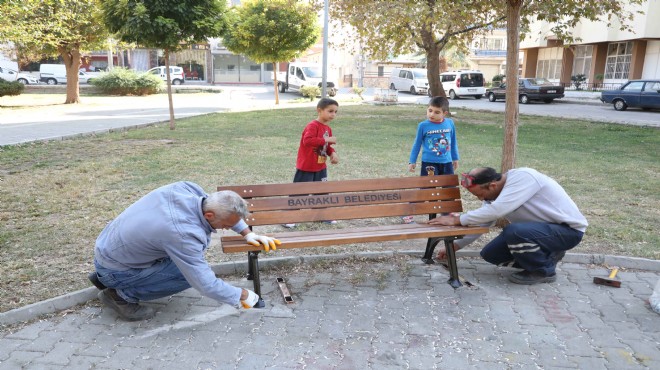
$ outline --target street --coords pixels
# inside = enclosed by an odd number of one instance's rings
[[[168,102],[165,94],[137,97],[82,96],[80,104],[67,104],[53,103],[41,105],[35,102],[39,95],[23,94],[16,97],[3,97],[0,119],[0,145],[10,145],[35,141],[57,139],[91,133],[100,133],[127,127],[137,127],[169,120]],[[217,90],[217,93],[181,93],[173,94],[175,117],[180,118],[216,112],[263,109],[276,109],[315,106],[315,102],[300,102],[301,95],[296,93],[280,93],[280,105],[275,105],[273,85],[260,85],[246,86],[236,85],[216,86],[187,84],[177,89]],[[526,105],[520,105],[520,114],[591,120],[598,122],[623,123],[638,126],[660,127],[660,111],[646,111],[631,109],[621,112],[615,111],[611,105],[603,104],[596,98],[597,94],[567,92],[567,96],[550,104],[534,102]],[[490,102],[485,98],[480,99],[467,98],[450,101],[450,108],[504,112],[505,106],[504,101]],[[427,105],[429,98],[424,95],[414,95],[404,92],[398,92],[399,104],[412,104]],[[344,101],[357,98],[350,88],[341,88],[336,98],[342,106]],[[363,92],[364,102],[373,102],[375,89],[371,88]]]
[[[615,111],[612,105],[603,103],[595,97],[599,94],[577,93],[568,91],[565,98],[555,100],[553,103],[548,104],[541,102],[532,102],[526,105],[520,104],[519,109],[520,114],[546,116],[561,118],[581,119],[599,122],[622,123],[638,126],[647,126],[660,127],[660,110],[650,111],[644,111],[640,109],[629,109],[625,111]],[[450,100],[450,109],[458,109],[483,110],[497,112],[505,112],[505,101],[489,102],[486,97],[479,99],[465,98]],[[399,92],[398,97],[400,103],[409,103],[426,104],[428,97],[420,95],[412,95],[406,92]],[[365,96],[365,100],[372,100],[373,92]]]

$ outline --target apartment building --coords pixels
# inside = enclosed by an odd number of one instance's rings
[[[544,77],[552,81],[570,85],[572,76],[583,74],[587,77],[587,83],[596,87],[603,86],[607,88],[614,87],[630,79],[651,78],[660,78],[660,25],[658,21],[660,14],[660,0],[649,0],[642,4],[640,9],[645,14],[638,14],[631,23],[632,29],[628,31],[620,31],[618,23],[614,23],[609,28],[605,22],[583,21],[572,30],[573,35],[581,41],[566,46],[551,33],[551,25],[545,22],[536,22],[532,24],[531,35],[521,42],[520,47],[524,54],[521,77]]]

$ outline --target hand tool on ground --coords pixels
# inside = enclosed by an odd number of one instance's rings
[[[276,277],[276,283],[277,283],[279,287],[285,302],[288,304],[290,304],[294,303],[293,298],[292,298],[288,288],[284,279],[280,277]]]
[[[594,277],[593,282],[596,284],[603,285],[620,288],[621,284],[621,281],[615,279],[619,269],[618,268],[614,268],[611,272],[607,278],[598,277]]]

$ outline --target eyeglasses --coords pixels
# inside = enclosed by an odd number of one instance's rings
[[[466,173],[462,173],[461,175],[461,179],[460,183],[464,188],[469,189],[478,185],[486,185],[496,180],[492,179],[487,181],[483,181],[484,179],[481,180],[481,182],[475,182],[477,181],[475,177]]]
[[[477,185],[477,184],[474,183],[475,177],[466,173],[462,173],[461,175],[461,179],[460,183],[464,188],[468,189]]]

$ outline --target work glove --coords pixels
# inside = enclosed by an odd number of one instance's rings
[[[263,245],[264,251],[269,252],[271,248],[274,252],[277,248],[275,247],[282,244],[280,241],[271,237],[266,236],[258,235],[253,232],[251,232],[244,236],[245,240],[250,244],[257,246]]]
[[[259,297],[255,292],[245,289],[248,293],[248,297],[244,300],[240,301],[243,308],[248,309],[254,307],[254,305],[259,301]]]

